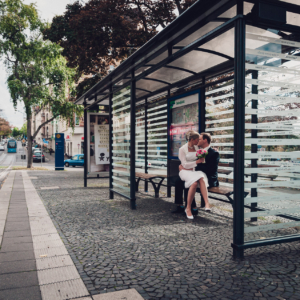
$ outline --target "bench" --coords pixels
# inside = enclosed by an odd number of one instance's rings
[[[151,183],[154,189],[155,193],[155,198],[159,198],[159,191],[163,181],[166,177],[167,179],[167,175],[151,174],[137,172],[135,173],[136,181],[136,192],[138,192],[139,183],[141,179],[147,181],[148,179]],[[160,179],[160,181],[158,183],[153,181],[155,179]]]
[[[143,181],[149,180],[151,183],[154,189],[155,193],[155,198],[159,198],[159,191],[164,179],[168,177],[165,175],[153,174],[149,174],[138,172],[135,173],[136,179],[136,192],[138,192],[139,184],[140,180],[145,180]],[[233,195],[233,189],[229,187],[224,186],[220,185],[222,186],[208,188],[208,192],[211,193],[218,195],[226,196],[228,200],[217,198],[210,196],[210,198],[228,203],[232,204],[233,206],[233,200],[231,196]],[[227,175],[231,173],[231,171],[226,170],[225,169],[223,174],[227,174]],[[153,179],[161,179],[158,183],[153,181]],[[248,196],[248,192],[244,192],[244,197]],[[203,205],[202,205],[205,201],[201,200],[201,207],[205,206]],[[197,192],[201,193],[200,192],[200,189],[198,187]]]

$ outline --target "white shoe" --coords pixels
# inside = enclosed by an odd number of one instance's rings
[[[186,209],[185,208],[185,212],[188,219],[194,219],[193,214],[192,216],[188,216],[187,213]]]
[[[210,212],[211,210],[211,208],[205,208],[205,212],[206,211]]]

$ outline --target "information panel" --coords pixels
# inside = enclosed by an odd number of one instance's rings
[[[64,170],[64,134],[62,133],[56,133],[55,136],[55,170]]]
[[[199,132],[199,111],[200,93],[200,89],[191,93],[184,94],[173,98],[169,99],[169,151],[168,155],[170,159],[178,158],[178,152],[180,147],[184,145],[187,141],[185,136],[187,131],[192,130]]]
[[[108,172],[109,170],[110,159],[109,154],[109,115],[104,113],[88,113],[88,129],[89,127],[88,136],[88,174],[95,173],[99,173]]]

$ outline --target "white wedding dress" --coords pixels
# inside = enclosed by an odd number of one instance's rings
[[[183,145],[179,150],[179,158],[181,162],[181,165],[186,169],[194,169],[192,170],[183,170],[179,172],[179,177],[180,175],[181,180],[185,182],[185,188],[189,188],[194,182],[199,181],[200,178],[203,178],[205,183],[206,187],[208,187],[208,181],[207,177],[205,173],[201,171],[195,171],[197,157],[196,156],[196,152],[189,152],[188,149],[188,144]],[[198,150],[198,146],[194,146],[196,151]],[[198,182],[198,186],[199,188],[199,184]]]

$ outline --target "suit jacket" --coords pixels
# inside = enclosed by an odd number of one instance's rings
[[[218,177],[218,165],[220,157],[218,152],[211,148],[208,149],[208,154],[205,159],[205,163],[198,164],[196,168],[194,169],[197,171],[202,171],[207,175],[208,179],[209,187],[214,187],[219,186]]]

